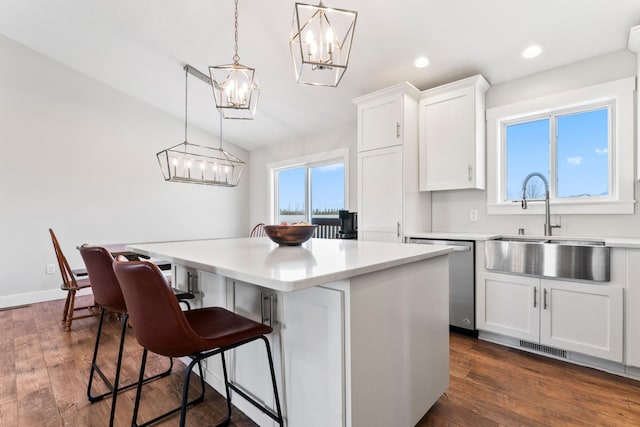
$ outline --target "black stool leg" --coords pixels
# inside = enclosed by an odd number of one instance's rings
[[[274,396],[276,405],[277,413],[277,419],[274,420],[282,427],[283,427],[283,419],[282,415],[280,402],[278,394],[276,379],[273,362],[272,356],[268,340],[265,336],[261,337],[265,344],[270,368],[270,372],[272,381]]]
[[[118,355],[117,361],[115,378],[113,387],[112,396],[112,404],[110,416],[109,426],[112,427],[114,422],[115,414],[116,403],[118,391],[119,381],[121,369],[122,359],[127,327],[128,315],[129,314],[125,314],[122,320],[123,325],[122,326],[121,336]]]
[[[97,356],[101,334],[103,323],[105,310],[104,307],[101,307],[101,312],[100,317],[96,339],[92,360],[90,374],[87,391],[88,400],[92,403],[100,399],[104,396],[99,396],[95,397],[91,395],[92,384],[96,368],[96,364]]]
[[[217,425],[216,427],[224,427],[229,425],[231,416],[232,409],[231,398],[231,391],[229,385],[225,358],[224,351],[220,352],[225,385],[227,408],[228,415],[225,420]]]
[[[145,347],[143,350],[139,379],[137,386],[132,422],[132,426],[138,426],[137,422],[137,418],[139,407],[141,394],[142,384],[143,386],[144,373],[146,365],[147,354],[147,350]]]

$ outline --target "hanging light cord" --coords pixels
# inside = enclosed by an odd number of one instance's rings
[[[186,142],[188,141],[187,136],[187,125],[188,111],[187,107],[188,103],[188,69],[189,68],[185,67],[185,110],[184,114],[185,120],[185,127],[184,132],[185,136],[184,141]]]
[[[233,58],[234,62],[234,64],[238,64],[240,58],[238,54],[238,0],[235,0],[235,50],[235,54]]]

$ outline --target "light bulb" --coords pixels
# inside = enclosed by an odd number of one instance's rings
[[[326,33],[327,43],[327,52],[330,56],[333,52],[334,33],[331,27],[329,27]]]
[[[314,42],[314,38],[313,34],[311,30],[308,30],[306,34],[306,42],[307,44],[311,44]]]

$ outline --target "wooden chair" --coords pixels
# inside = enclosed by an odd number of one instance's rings
[[[73,320],[97,316],[100,314],[99,307],[94,304],[75,307],[75,297],[78,290],[91,287],[89,278],[77,279],[71,269],[62,251],[53,229],[49,229],[62,279],[61,289],[67,292],[63,313],[64,331],[69,333]],[[87,309],[88,313],[75,315],[74,312]]]
[[[230,394],[233,390],[271,418],[280,426],[284,425],[278,394],[272,356],[266,334],[272,333],[272,328],[244,317],[220,307],[209,307],[186,311],[181,310],[178,303],[157,266],[149,262],[120,262],[116,260],[112,266],[121,288],[137,341],[144,347],[134,408],[132,426],[147,426],[180,411],[180,427],[185,425],[187,407],[203,401],[205,388],[201,361],[209,357],[220,354],[225,383],[227,406],[227,416],[220,426],[230,425],[232,408]],[[138,424],[138,414],[146,362],[148,351],[168,357],[189,357],[191,361],[186,370],[181,405],[142,424]],[[228,378],[226,366],[225,352],[256,340],[261,340],[265,343],[276,407],[275,411],[258,402]],[[200,381],[201,392],[194,400],[188,401],[190,378],[193,368],[197,364],[200,370]]]
[[[266,232],[265,234],[264,228],[265,224],[263,223],[258,223],[258,224],[254,226],[250,233],[250,237],[266,237]]]

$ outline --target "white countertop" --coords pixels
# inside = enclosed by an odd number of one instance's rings
[[[640,238],[606,237],[578,236],[570,236],[556,235],[552,236],[534,235],[521,235],[493,233],[435,232],[411,232],[404,235],[409,238],[417,238],[443,240],[459,240],[478,241],[491,240],[503,237],[518,238],[543,239],[566,240],[593,241],[604,242],[605,246],[612,247],[640,249]]]
[[[334,281],[346,279],[368,273],[447,254],[454,248],[446,246],[409,245],[398,243],[388,243],[333,239],[312,239],[301,246],[279,246],[265,238],[247,238],[139,244],[127,245],[127,249],[144,255],[169,261],[176,264],[214,273],[224,276],[281,291],[293,291]]]

